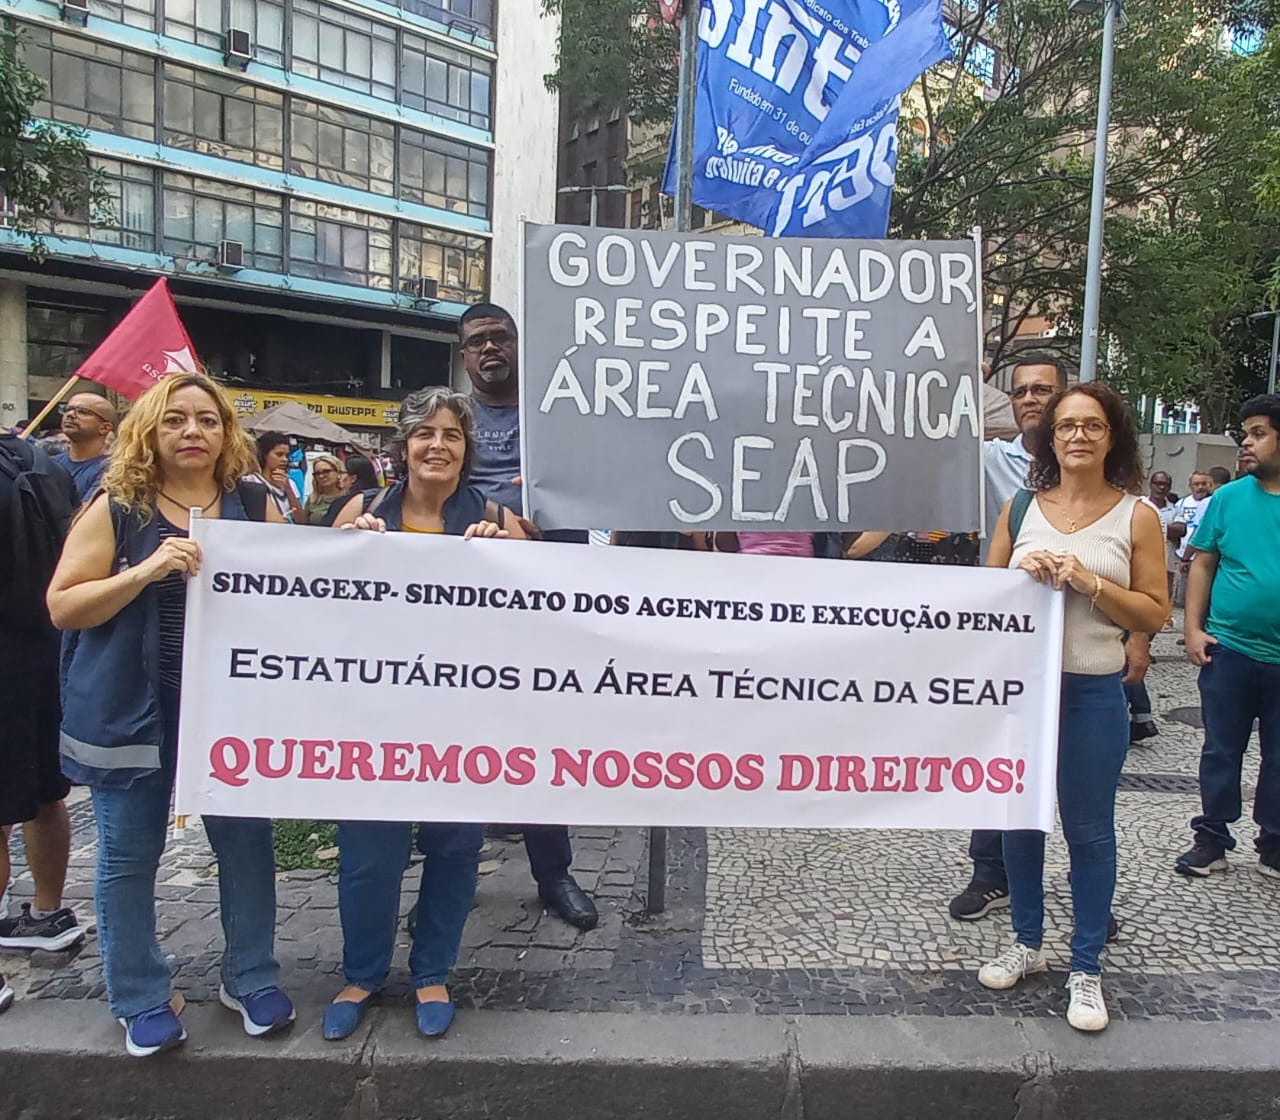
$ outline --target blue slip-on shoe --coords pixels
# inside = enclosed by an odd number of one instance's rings
[[[324,1040],[335,1041],[347,1038],[359,1027],[368,1009],[378,995],[375,991],[359,1002],[349,1001],[335,1001],[326,1006],[322,1020],[322,1032]]]
[[[187,1038],[187,1033],[170,1005],[166,1003],[132,1016],[117,1019],[126,1032],[126,1050],[133,1057],[147,1057],[180,1046]]]
[[[416,1004],[416,1022],[419,1033],[427,1038],[441,1038],[447,1033],[454,1019],[454,1003],[450,1001],[421,1002]]]
[[[230,995],[224,984],[219,988],[219,1001],[225,1007],[241,1014],[245,1032],[252,1037],[262,1037],[285,1028],[295,1020],[296,1013],[290,998],[277,986],[269,986],[239,998]]]

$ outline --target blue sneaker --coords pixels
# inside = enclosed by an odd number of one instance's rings
[[[187,1033],[170,1005],[166,1003],[127,1018],[119,1018],[118,1022],[126,1029],[126,1050],[133,1057],[146,1057],[177,1047],[187,1039]]]
[[[291,1000],[279,987],[269,986],[239,998],[231,996],[225,986],[221,985],[219,991],[219,1001],[224,1007],[236,1011],[241,1015],[245,1032],[252,1037],[261,1037],[285,1028],[295,1020],[296,1013]]]

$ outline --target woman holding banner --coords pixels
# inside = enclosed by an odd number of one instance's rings
[[[1142,479],[1137,439],[1127,405],[1115,391],[1096,383],[1079,383],[1049,400],[1037,432],[1029,483],[1001,512],[987,561],[990,566],[1016,568],[1066,594],[1057,781],[1059,809],[1070,857],[1074,929],[1071,937],[1068,1023],[1083,1031],[1103,1030],[1109,1022],[1100,982],[1100,956],[1105,944],[1116,878],[1115,795],[1128,744],[1128,712],[1122,685],[1125,630],[1152,633],[1162,628],[1169,612],[1161,527],[1155,511],[1134,496]],[[1015,945],[981,968],[978,981],[992,989],[1010,989],[1027,975],[1048,970],[1042,947],[1044,916],[1044,833],[1012,830],[1003,835]]]
[[[385,490],[372,489],[347,501],[335,519],[335,527],[370,531],[526,538],[526,523],[511,511],[487,502],[480,491],[466,483],[473,456],[473,418],[469,399],[443,386],[413,392],[402,404],[392,450],[403,463],[403,479]],[[399,915],[400,889],[413,838],[413,823],[350,821],[338,824],[340,917],[344,936],[343,966],[346,985],[325,1010],[322,1029],[326,1040],[344,1039],[356,1030],[373,998],[385,984],[390,970]],[[483,829],[480,824],[419,824],[418,844],[425,857],[416,907],[409,963],[414,990],[417,1028],[425,1038],[442,1038],[453,1021],[454,1009],[446,984],[457,957],[465,923],[474,899]]]
[[[243,481],[258,468],[254,448],[216,385],[199,374],[176,374],[162,380],[138,399],[121,425],[99,493],[73,524],[47,595],[51,619],[65,632],[62,690],[62,768],[68,779],[91,787],[99,844],[96,881],[97,924],[110,1011],[125,1028],[127,1053],[140,1058],[177,1046],[187,1037],[170,999],[170,971],[155,936],[155,879],[165,840],[175,769],[187,577],[200,570],[201,548],[188,538],[191,516],[280,522],[282,518],[262,487]],[[261,1037],[293,1021],[294,1006],[277,985],[279,968],[274,956],[275,885],[271,822],[264,820],[204,817],[205,830],[218,859],[221,916],[225,940],[220,1001],[240,1014],[247,1034]]]

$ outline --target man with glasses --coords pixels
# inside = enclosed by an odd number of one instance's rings
[[[472,386],[475,452],[469,479],[500,505],[518,512],[523,511],[520,466],[518,334],[513,315],[498,305],[482,303],[469,307],[459,321],[459,336],[464,365]],[[572,850],[567,826],[524,825],[521,829],[533,876],[538,884],[539,895],[546,907],[569,924],[585,931],[598,923],[596,906],[571,875]],[[586,543],[586,531],[547,533],[545,539]]]
[[[70,474],[82,502],[88,499],[97,489],[106,464],[107,439],[116,427],[118,420],[116,409],[107,398],[95,393],[86,392],[73,395],[62,409],[61,428],[69,443],[68,450],[53,459]]]

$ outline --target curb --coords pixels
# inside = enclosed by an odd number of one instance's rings
[[[614,1117],[737,1120],[846,1120],[850,1117],[1042,1120],[1109,1120],[1131,1116],[1228,1120],[1280,1117],[1280,1052],[1273,1023],[1117,1022],[1103,1036],[1080,1036],[1062,1022],[990,1018],[705,1016],[530,1012],[462,1012],[450,1038],[432,1043],[416,1037],[407,1006],[373,1009],[361,1030],[343,1043],[326,1043],[320,1037],[319,1008],[302,1008],[299,1027],[275,1040],[248,1040],[233,1017],[215,1006],[191,1006],[183,1016],[191,1038],[181,1052],[141,1062],[124,1056],[121,1033],[100,1005],[27,1000],[0,1018],[0,1120],[63,1120],[91,1115],[99,1120],[274,1118],[278,1120],[484,1117],[496,1120],[609,1120]]]

